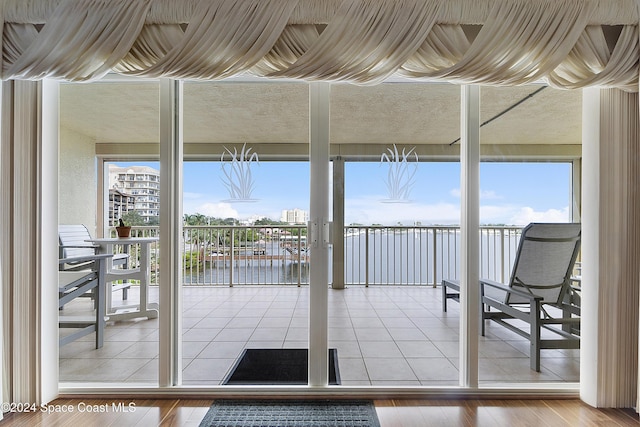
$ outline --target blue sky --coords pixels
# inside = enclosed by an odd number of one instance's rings
[[[411,225],[419,222],[424,225],[435,224],[458,224],[460,216],[460,199],[459,164],[451,162],[419,163],[407,203],[389,203],[386,182],[388,166],[377,162],[345,163],[345,223],[397,225]],[[309,209],[309,164],[302,162],[261,162],[252,166],[251,170],[254,181],[253,202],[229,203],[230,196],[222,181],[220,162],[184,162],[184,213],[199,213],[214,217],[246,219],[264,216],[279,220],[282,209]],[[523,225],[533,221],[569,221],[570,179],[571,168],[569,163],[487,163],[481,163],[481,224],[496,224]],[[158,163],[137,163],[143,164],[158,168]]]
[[[346,169],[345,214],[346,222],[393,224],[409,225],[420,221],[423,225],[436,224],[458,224],[460,217],[460,172],[459,163],[445,162],[420,163],[408,203],[382,203],[386,196],[385,176],[386,172],[385,165],[367,163],[353,164]],[[524,225],[533,221],[569,221],[570,175],[570,165],[566,163],[481,163],[481,212],[481,224],[497,224]]]

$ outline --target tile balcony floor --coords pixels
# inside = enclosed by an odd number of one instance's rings
[[[441,288],[409,286],[350,286],[343,290],[329,290],[329,348],[337,348],[341,383],[345,385],[403,386],[454,386],[458,385],[459,337],[459,306],[452,301],[446,314],[441,311]],[[307,348],[309,288],[292,286],[238,286],[232,287],[183,287],[183,384],[209,386],[221,384],[244,348]],[[61,384],[100,383],[152,384],[157,382],[159,344],[158,319],[138,319],[130,321],[109,322],[105,332],[105,343],[102,349],[94,349],[94,334],[60,347],[60,380]],[[542,350],[540,373],[529,369],[528,341],[495,323],[487,323],[486,334],[479,342],[479,376],[481,384],[539,382],[579,382],[579,350]],[[79,298],[64,308],[65,316],[86,311],[92,306],[89,298]],[[129,291],[129,301],[137,301],[137,286]],[[157,288],[151,287],[149,300],[158,301]],[[119,292],[114,292],[114,303],[118,305]]]

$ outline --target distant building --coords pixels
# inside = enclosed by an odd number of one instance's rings
[[[118,219],[128,212],[135,210],[135,196],[128,194],[116,189],[111,188],[109,191],[109,225],[112,226],[117,225]]]
[[[242,221],[240,221],[242,225],[254,225],[256,221],[258,221],[265,218],[265,216],[264,215],[260,215],[254,214],[247,219]]]
[[[294,209],[292,210],[283,210],[282,212],[281,221],[290,224],[307,224],[309,216],[307,212],[303,210],[299,209]]]
[[[132,210],[136,211],[143,219],[145,223],[157,224],[159,220],[159,214],[160,180],[159,171],[150,167],[142,166],[118,167],[110,164],[109,169],[109,210],[110,214],[109,219],[110,225],[114,225],[118,218],[123,214]],[[121,196],[134,197],[133,210],[128,200],[126,205],[127,210],[123,211],[123,204],[118,205],[115,203],[122,203]]]

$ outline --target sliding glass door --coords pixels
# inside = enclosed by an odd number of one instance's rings
[[[60,257],[81,253],[104,252],[115,255],[107,264],[106,289],[104,294],[90,293],[74,299],[63,306],[59,312],[60,325],[69,326],[59,329],[63,338],[85,326],[87,319],[95,319],[97,306],[102,304],[105,310],[104,343],[96,345],[95,332],[61,345],[59,349],[59,381],[64,384],[90,383],[158,385],[158,316],[160,312],[158,292],[159,264],[159,244],[158,240],[160,176],[158,143],[159,139],[159,82],[100,82],[88,84],[60,84],[59,183],[59,229],[62,236],[69,227],[73,227],[73,246],[87,246],[83,248],[60,249]],[[130,228],[128,239],[119,239],[115,230],[121,220]]]
[[[458,386],[459,307],[453,303],[447,312],[442,311],[440,283],[443,278],[457,279],[459,274],[460,172],[459,153],[460,89],[453,85],[385,83],[374,87],[339,85],[332,86],[331,108],[332,152],[340,153],[334,160],[334,184],[343,183],[343,194],[334,193],[334,223],[338,221],[344,229],[334,233],[333,247],[340,246],[342,260],[333,260],[333,284],[329,294],[329,344],[337,350],[342,381],[344,385],[405,387],[424,386]]]
[[[482,89],[480,96],[479,182],[461,181],[469,171],[461,159],[461,89],[457,85],[389,82],[371,87],[327,83],[275,82],[242,79],[219,82],[183,82],[174,143],[181,148],[172,174],[183,215],[178,219],[170,202],[162,209],[160,153],[161,115],[159,82],[112,82],[61,86],[60,223],[89,223],[92,236],[111,238],[119,218],[132,226],[133,237],[153,239],[147,250],[117,247],[133,261],[132,268],[148,268],[150,283],[144,294],[162,319],[172,312],[156,305],[165,297],[179,312],[164,326],[154,316],[111,316],[107,322],[105,347],[95,350],[87,338],[61,348],[61,382],[90,382],[98,366],[100,382],[156,385],[169,364],[176,374],[171,384],[212,388],[228,384],[263,385],[458,387],[470,364],[479,363],[479,386],[528,380],[572,382],[577,380],[577,350],[547,351],[541,375],[518,370],[528,360],[527,343],[492,324],[482,338],[477,317],[466,321],[468,304],[442,292],[442,280],[461,281],[465,265],[464,214],[478,209],[480,224],[477,258],[480,273],[502,282],[508,278],[520,230],[531,221],[580,221],[577,176],[580,152],[570,116],[563,123],[551,114],[563,102],[566,110],[576,109],[579,96],[541,88]],[[114,285],[126,285],[110,295],[112,306],[124,306],[128,299],[140,300],[140,277],[112,281]],[[178,239],[165,241],[160,230],[162,215],[170,215]],[[256,378],[256,374],[280,369],[259,364],[280,361],[284,365],[275,378]],[[169,266],[161,262],[162,241],[178,254]],[[476,206],[461,203],[470,186],[478,185]],[[160,337],[177,325],[176,339],[165,346]],[[478,338],[479,350],[470,357],[464,345]],[[248,362],[248,377],[233,377]],[[163,102],[174,104],[173,94]],[[86,181],[95,189],[86,193]]]
[[[310,246],[307,224],[309,220],[309,89],[307,84],[244,82],[199,83],[184,83],[184,188],[182,200],[184,214],[181,247],[183,282],[179,284],[182,298],[182,380],[185,385],[215,386],[229,384],[306,384],[306,368],[302,370],[303,377],[295,378],[300,372],[298,365],[307,361],[308,337]],[[282,373],[269,378],[267,374],[277,371]],[[268,363],[283,363],[279,367]]]
[[[557,285],[562,283],[562,274],[551,284],[545,282],[553,267],[548,263],[542,265],[543,253],[530,260],[520,249],[523,228],[532,223],[580,223],[580,191],[579,182],[581,146],[581,93],[577,91],[564,91],[541,85],[530,85],[510,88],[481,88],[481,127],[480,204],[481,248],[479,264],[481,277],[505,284],[520,283],[533,286],[531,292],[541,292],[543,285]],[[516,318],[500,323],[486,319],[479,347],[479,380],[481,385],[493,385],[497,383],[575,383],[579,381],[579,324],[547,324],[548,328],[542,328],[540,338],[531,337],[531,322]],[[571,279],[566,299],[575,310],[564,314],[576,320],[581,290],[578,266],[569,266]],[[542,319],[562,318],[563,311],[546,304],[538,316]],[[539,356],[540,370],[532,369],[531,360]],[[557,251],[551,243],[541,243],[549,251]],[[517,306],[517,310],[528,311],[528,304]],[[488,306],[483,306],[487,317],[498,315],[489,313]],[[491,295],[491,288],[485,286],[484,291]],[[519,259],[520,265],[517,271],[513,267]],[[535,266],[532,272],[525,272],[529,266]],[[554,258],[560,258],[563,252],[557,252]],[[490,312],[497,313],[494,306]],[[562,236],[549,236],[557,239]]]

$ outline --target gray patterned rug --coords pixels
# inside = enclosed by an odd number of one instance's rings
[[[372,401],[364,400],[217,400],[213,404],[200,424],[200,427],[380,427],[375,408]]]

